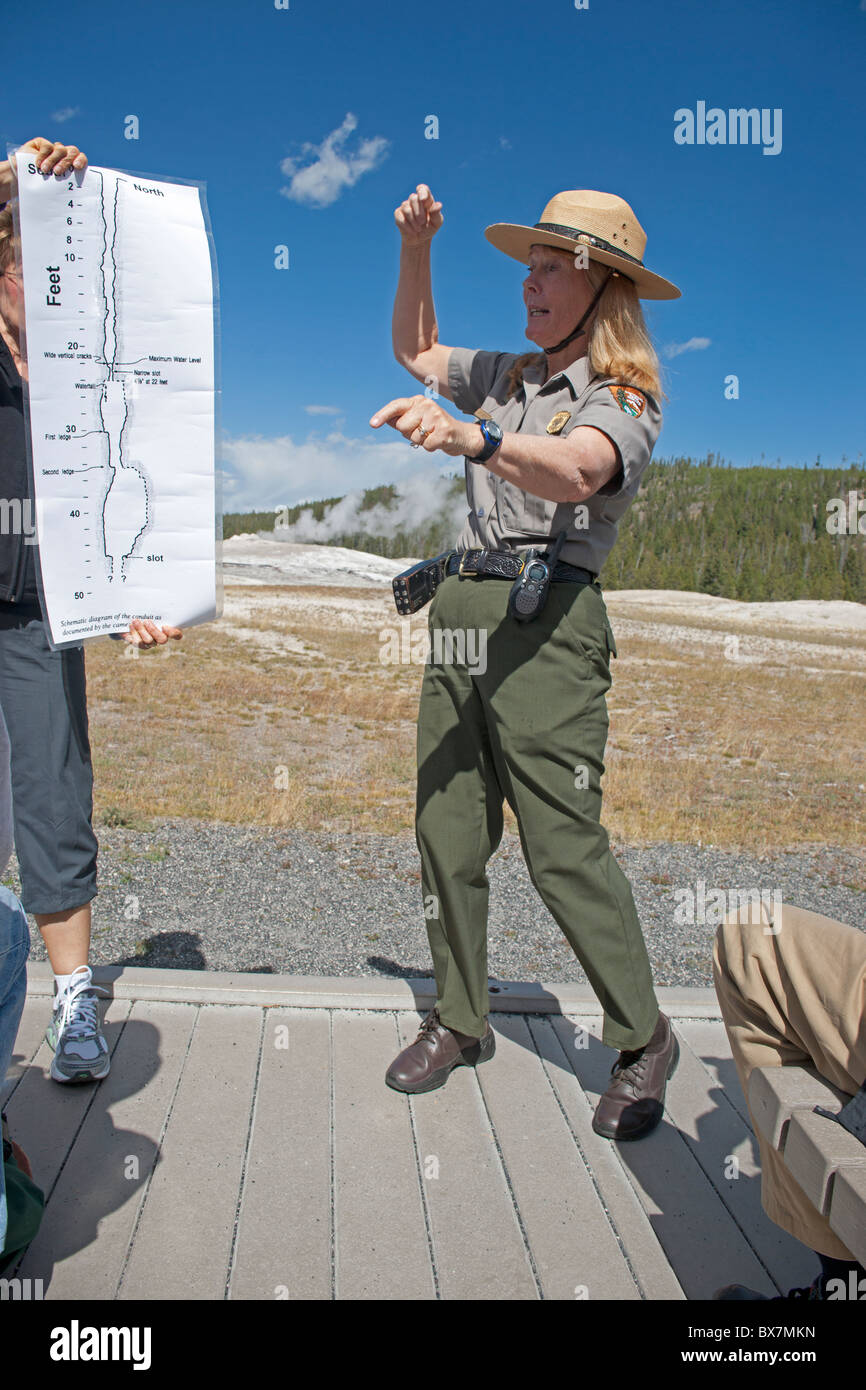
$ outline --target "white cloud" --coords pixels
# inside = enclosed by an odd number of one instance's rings
[[[51,113],[51,120],[57,124],[62,124],[72,119],[79,114],[81,108],[75,107],[65,107]]]
[[[504,149],[511,149],[511,142],[506,138],[500,135],[499,140],[500,147]]]
[[[329,415],[336,416],[344,413],[341,408],[334,406],[312,404],[304,407],[305,411],[312,415]]]
[[[366,173],[376,168],[385,157],[390,146],[386,138],[377,136],[359,141],[357,153],[350,153],[344,148],[349,137],[358,125],[357,117],[348,112],[342,125],[326,136],[320,145],[304,142],[300,157],[286,157],[280,164],[281,172],[290,179],[290,184],[279,191],[294,201],[324,208],[335,202],[345,188],[353,186]]]
[[[353,489],[376,486],[397,479],[411,471],[430,468],[430,455],[421,450],[413,451],[406,441],[394,437],[390,428],[386,427],[391,438],[383,437],[377,431],[372,439],[352,439],[335,430],[324,436],[311,435],[298,443],[289,435],[278,437],[245,436],[223,440],[223,512],[264,510],[345,493]],[[459,469],[461,461],[436,455],[452,472]]]
[[[667,345],[664,349],[664,355],[670,359],[674,358],[685,352],[703,350],[707,348],[711,345],[711,339],[702,337],[694,337],[683,343],[674,343]]]

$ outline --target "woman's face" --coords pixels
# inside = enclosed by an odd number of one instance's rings
[[[528,273],[523,283],[523,295],[527,313],[525,336],[542,348],[550,347],[563,339],[572,331],[591,302],[593,293],[585,271],[575,267],[573,254],[566,250],[535,244],[530,247],[528,262]]]

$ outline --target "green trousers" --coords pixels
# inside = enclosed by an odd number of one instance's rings
[[[609,656],[616,651],[599,585],[552,584],[546,607],[536,620],[519,624],[507,612],[510,581],[453,576],[445,580],[432,601],[429,620],[431,651],[423,680],[419,712],[416,835],[421,858],[425,917],[434,962],[440,1019],[448,1028],[481,1037],[489,1007],[487,960],[488,860],[502,838],[504,798],[514,811],[531,880],[577,956],[604,1010],[604,1043],[624,1051],[646,1045],[659,1017],[650,966],[629,883],[614,858],[600,820],[603,759],[608,727],[605,695],[610,686]]]

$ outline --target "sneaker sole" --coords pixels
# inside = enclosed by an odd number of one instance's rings
[[[110,1059],[106,1059],[104,1069],[99,1071],[87,1070],[81,1070],[70,1076],[60,1072],[56,1065],[56,1057],[52,1059],[49,1071],[50,1078],[61,1084],[83,1084],[104,1079],[108,1075],[110,1068]]]
[[[446,1068],[440,1068],[429,1077],[426,1082],[407,1086],[396,1083],[386,1074],[385,1081],[390,1088],[405,1094],[422,1094],[443,1087],[453,1070],[460,1066],[469,1066],[474,1067],[492,1058],[495,1052],[495,1036],[491,1030],[489,1037],[489,1046],[487,1038],[479,1040],[477,1047],[478,1055],[473,1057],[474,1048],[467,1048],[463,1054]]]

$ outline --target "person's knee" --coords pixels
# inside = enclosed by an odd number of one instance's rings
[[[781,903],[771,908],[760,894],[742,895],[737,905],[733,905],[717,928],[715,935],[713,957],[716,969],[727,978],[733,973],[741,973],[746,962],[774,949],[773,942],[782,929],[782,912]]]

